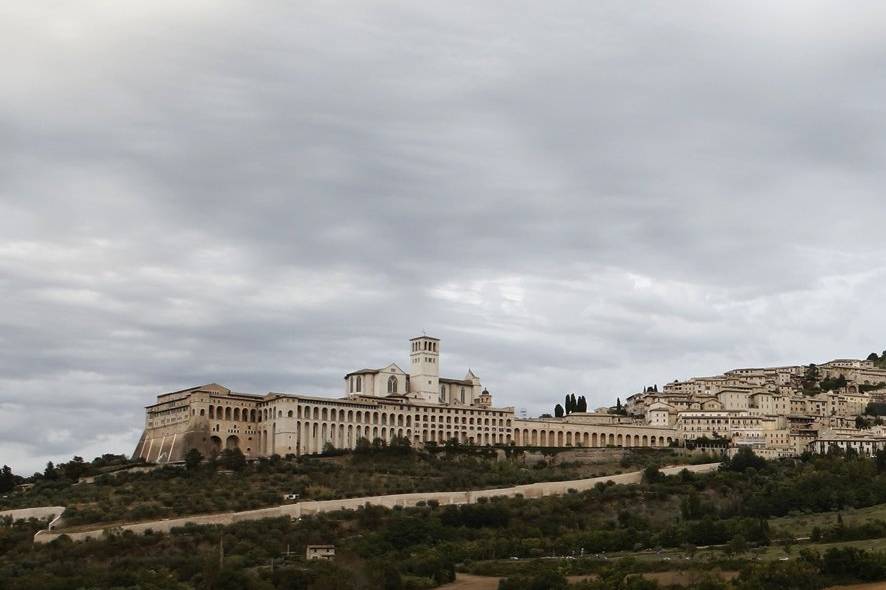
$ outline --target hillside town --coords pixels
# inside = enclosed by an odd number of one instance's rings
[[[886,447],[886,429],[878,416],[886,409],[886,370],[880,366],[881,358],[873,352],[866,360],[839,359],[816,365],[733,369],[721,375],[680,380],[665,384],[659,392],[658,386],[650,387],[625,399],[624,413],[629,419],[660,427],[674,427],[677,440],[687,446],[714,450],[719,448],[731,454],[740,447],[749,447],[758,455],[769,458],[799,455],[805,451],[823,453],[834,447],[869,454]]]
[[[162,394],[146,410],[145,430],[132,456],[153,463],[181,463],[189,450],[196,449],[204,456],[213,456],[225,449],[239,449],[246,458],[316,454],[334,450],[352,450],[362,443],[405,444],[416,447],[451,444],[486,446],[553,447],[682,447],[729,456],[744,447],[767,459],[794,456],[807,452],[826,452],[833,446],[870,454],[886,445],[886,430],[876,414],[881,407],[886,414],[886,371],[874,353],[865,360],[841,359],[818,365],[736,369],[717,376],[698,377],[647,388],[611,406],[588,412],[585,396],[567,395],[565,406],[534,419],[517,414],[513,406],[495,407],[493,397],[470,368],[462,379],[441,377],[441,340],[424,335],[409,340],[409,371],[395,363],[352,371],[344,376],[344,395],[324,397],[272,392],[265,394],[240,393],[214,383]]]

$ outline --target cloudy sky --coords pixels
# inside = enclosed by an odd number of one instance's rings
[[[158,392],[214,381],[245,392],[340,393],[347,370],[408,360],[408,339],[425,331],[442,339],[442,372],[455,378],[474,368],[500,405],[513,405],[535,416],[573,390],[598,406],[651,384],[743,366],[828,360],[886,349],[886,6],[881,2],[435,2],[34,1],[0,4],[0,460],[27,474],[51,460],[133,450],[143,423],[143,408]]]

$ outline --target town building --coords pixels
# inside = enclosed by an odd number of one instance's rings
[[[365,368],[345,374],[342,394],[332,397],[270,392],[262,395],[237,392],[215,383],[158,395],[156,403],[147,406],[144,431],[133,456],[155,463],[180,462],[192,447],[209,457],[225,449],[239,449],[249,458],[320,453],[330,449],[354,449],[360,439],[389,441],[404,439],[414,446],[453,442],[483,446],[570,447],[666,447],[699,440],[733,449],[748,447],[766,457],[795,455],[811,448],[825,430],[836,439],[858,439],[855,421],[872,400],[885,399],[876,389],[886,381],[886,372],[869,362],[842,358],[817,367],[819,376],[840,387],[809,391],[806,366],[736,369],[721,375],[688,379],[628,396],[622,411],[576,412],[560,418],[518,418],[512,406],[496,407],[491,394],[474,371],[468,368],[461,379],[441,376],[441,341],[425,335],[410,339],[408,370],[393,362],[379,368]]]

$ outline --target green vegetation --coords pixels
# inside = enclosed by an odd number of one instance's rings
[[[353,455],[332,451],[326,456],[296,458],[275,456],[248,464],[240,452],[227,450],[211,461],[202,462],[198,452],[187,453],[184,467],[161,467],[148,472],[130,471],[125,468],[146,469],[143,464],[129,464],[122,457],[106,456],[88,464],[79,458],[61,465],[48,467],[46,471],[26,480],[34,485],[32,489],[0,498],[0,510],[33,506],[66,505],[65,526],[76,527],[92,523],[131,522],[194,514],[245,510],[281,504],[285,494],[295,493],[304,499],[328,499],[397,493],[492,488],[529,483],[583,478],[641,469],[649,465],[680,463],[681,459],[670,450],[632,449],[624,460],[600,464],[585,464],[556,461],[566,449],[543,449],[545,459],[535,463],[522,460],[521,450],[510,448],[502,451],[509,456],[499,461],[496,450],[450,444],[421,451],[414,449],[403,439],[387,444],[380,440],[370,443],[362,439]],[[78,477],[94,477],[94,483],[77,483]]]
[[[295,521],[280,519],[238,523],[229,527],[183,527],[169,535],[117,533],[110,527],[104,540],[73,544],[64,537],[47,545],[32,545],[31,537],[40,525],[32,522],[0,527],[0,590],[41,588],[304,589],[424,589],[450,582],[456,570],[503,577],[501,589],[563,588],[568,579],[575,590],[633,590],[665,587],[667,573],[688,575],[682,587],[698,590],[821,589],[831,584],[886,580],[886,453],[871,459],[839,453],[769,463],[744,450],[723,464],[718,472],[700,475],[685,471],[667,478],[651,460],[645,465],[643,483],[631,486],[599,485],[589,491],[539,499],[502,498],[461,506],[426,505],[412,509],[362,508],[356,511],[318,515]],[[403,469],[420,482],[424,473],[457,475],[514,463],[496,463],[473,452],[421,454],[407,447],[369,447],[353,455],[292,461],[282,458],[246,466],[222,476],[211,464],[191,462],[192,469],[163,469],[139,476],[149,483],[200,481],[209,497],[252,477],[268,481],[311,466],[317,472],[299,472],[308,489],[336,474],[336,481],[357,483],[381,470]],[[303,558],[306,544],[336,544],[337,557],[333,563],[307,563]],[[75,493],[88,485],[73,486],[62,478],[51,482]],[[485,481],[488,475],[475,473],[468,481]],[[226,464],[236,466],[239,458],[228,456]],[[55,473],[65,473],[65,464],[55,468]]]
[[[878,355],[876,352],[872,352],[866,359],[874,362],[874,366],[880,368],[886,368],[886,350],[884,350],[882,354]]]
[[[832,391],[846,387],[848,382],[844,375],[840,374],[837,378],[826,377],[819,382],[819,386],[822,391]]]
[[[574,393],[572,394],[566,394],[564,404],[556,404],[554,410],[554,417],[560,417],[577,412],[587,412],[587,402],[585,396],[579,396],[577,399]]]
[[[18,481],[18,480],[8,465],[3,465],[2,470],[0,470],[0,493],[5,493],[13,490]]]
[[[818,367],[814,364],[809,364],[806,368],[803,376],[801,380],[801,386],[805,395],[816,395],[819,391],[818,387],[819,375]]]

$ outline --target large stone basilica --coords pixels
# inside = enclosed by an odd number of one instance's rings
[[[159,395],[155,404],[147,406],[144,432],[133,455],[155,463],[180,462],[191,447],[209,457],[225,448],[238,448],[249,458],[274,455],[302,455],[322,452],[326,448],[352,449],[360,438],[389,440],[405,436],[415,447],[430,443],[442,444],[450,440],[478,445],[570,446],[665,446],[674,440],[673,426],[651,426],[608,414],[575,414],[559,419],[528,419],[515,417],[514,407],[493,407],[491,394],[481,386],[479,377],[469,369],[463,379],[440,378],[440,339],[427,336],[411,338],[409,373],[393,363],[379,369],[361,369],[344,375],[344,396],[334,398],[278,393],[260,395],[235,392],[215,383]]]

